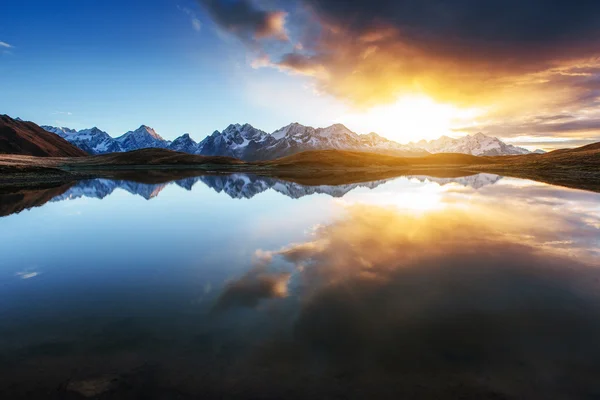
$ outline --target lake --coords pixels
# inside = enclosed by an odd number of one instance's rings
[[[271,178],[240,174],[199,176],[161,184],[95,179],[59,187],[0,194],[0,394],[0,398],[142,398],[146,399],[239,398],[340,398],[593,399],[600,395],[600,194],[488,174],[451,178],[407,176],[354,184],[308,186]]]

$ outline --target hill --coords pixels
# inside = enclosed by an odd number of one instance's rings
[[[388,155],[383,155],[379,153],[332,150],[324,150],[322,151],[311,151],[303,152],[271,161],[264,162],[256,164],[274,167],[283,167],[288,168],[292,167],[333,168],[351,168],[384,167],[391,168],[419,166],[429,165],[433,166],[448,165],[477,165],[493,163],[494,161],[488,158],[484,158],[465,154],[444,154],[444,153],[428,155],[423,157],[400,157]]]
[[[13,154],[28,155],[42,157],[79,157],[86,156],[87,153],[56,135],[48,132],[32,122],[26,122],[13,119],[5,115],[0,115],[0,154]]]
[[[68,161],[65,165],[73,167],[89,167],[130,166],[180,166],[217,165],[243,165],[244,162],[234,158],[229,157],[196,155],[164,149],[156,148],[147,148],[145,149],[137,150],[124,153],[112,153],[82,158]]]

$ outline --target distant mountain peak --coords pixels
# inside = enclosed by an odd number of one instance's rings
[[[333,128],[340,129],[349,130],[344,124],[340,123],[336,123],[330,126]]]
[[[445,135],[436,140],[432,140],[428,142],[418,142],[417,145],[432,153],[459,153],[480,156],[515,155],[522,154],[529,154],[530,152],[523,148],[507,144],[497,138],[486,135],[482,132],[471,135],[467,135],[457,139],[453,139]]]
[[[142,125],[133,133],[146,133],[152,136],[157,139],[164,140],[154,129],[146,125]]]

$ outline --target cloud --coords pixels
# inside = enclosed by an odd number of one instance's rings
[[[285,24],[287,13],[283,11],[265,11],[257,8],[248,0],[198,0],[220,27],[237,36],[244,41],[251,42],[261,39],[265,39],[269,38],[284,41],[288,40],[288,35],[285,28]]]
[[[195,12],[190,9],[185,7],[177,6],[179,10],[180,10],[189,16],[192,24],[193,29],[198,32],[201,30],[202,25],[199,19],[196,15]]]
[[[237,307],[247,307],[252,308],[257,306],[261,300],[285,297],[287,294],[287,284],[290,274],[286,272],[270,272],[262,265],[266,259],[257,260],[257,265],[241,277],[233,280],[228,283],[219,297],[215,306],[215,310],[222,310]],[[266,262],[270,261],[267,257]]]
[[[15,275],[24,280],[34,278],[40,275],[40,272],[32,271],[25,271],[21,272],[17,272]]]
[[[540,0],[524,3],[516,0],[493,0],[482,2],[467,0],[434,0],[393,2],[382,0],[369,2],[353,0],[343,2],[323,0],[306,0],[302,3],[311,9],[322,27],[321,35],[312,43],[303,43],[312,61],[316,58],[329,72],[327,79],[319,82],[329,92],[358,103],[371,103],[394,98],[402,91],[423,90],[435,96],[463,100],[473,100],[473,96],[481,96],[483,92],[507,87],[516,76],[541,71],[568,60],[576,60],[598,54],[600,30],[595,17],[600,11],[600,3],[587,0],[575,6],[568,0],[548,2]],[[287,54],[281,58],[285,64]]]
[[[272,67],[291,74],[308,76],[313,81],[315,92],[328,94],[359,110],[397,101],[399,97],[409,94],[425,94],[440,102],[469,108],[475,106],[487,111],[482,126],[500,124],[515,125],[531,117],[530,113],[564,114],[571,113],[577,120],[590,118],[589,112],[600,105],[600,28],[596,16],[600,14],[600,1],[581,0],[575,5],[569,0],[544,1],[490,0],[479,2],[471,0],[408,0],[404,1],[320,0],[270,1],[278,11],[261,11],[248,0],[201,0],[219,26],[243,39],[254,56],[253,68]],[[283,45],[257,43],[257,38],[277,37],[288,41]],[[557,135],[575,131],[572,125],[565,125],[566,131],[553,133]]]
[[[9,49],[13,48],[13,46],[5,42],[1,41],[0,42],[0,48],[4,48]]]

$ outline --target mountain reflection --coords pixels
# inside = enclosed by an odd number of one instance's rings
[[[234,199],[250,199],[257,195],[269,190],[273,190],[288,197],[297,199],[306,196],[317,194],[325,194],[335,197],[342,197],[356,188],[366,188],[373,189],[392,180],[388,179],[357,183],[337,185],[305,185],[279,179],[248,174],[233,174],[229,175],[208,175],[192,177],[161,184],[150,184],[119,180],[97,179],[80,181],[63,194],[55,197],[53,201],[59,201],[84,197],[103,199],[113,193],[117,189],[122,189],[132,194],[141,196],[148,200],[158,196],[167,185],[173,184],[190,191],[199,181],[219,193],[223,193]],[[406,178],[413,179],[423,182],[433,182],[443,185],[451,183],[455,183],[476,189],[493,184],[500,180],[500,176],[488,174],[477,174],[469,176],[454,178],[439,178],[423,176],[406,176]]]

